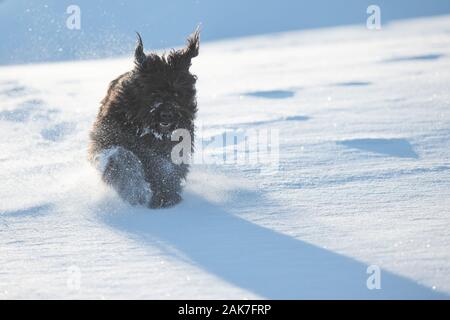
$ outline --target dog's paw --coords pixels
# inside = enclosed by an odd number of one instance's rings
[[[174,206],[179,203],[181,202],[182,198],[178,193],[169,194],[159,193],[155,193],[152,197],[151,201],[150,202],[149,207],[153,209],[162,208],[166,208]]]

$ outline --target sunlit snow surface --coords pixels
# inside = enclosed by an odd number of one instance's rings
[[[386,24],[381,31],[370,31],[361,26],[269,35],[204,44],[192,68],[198,76],[199,115],[197,124],[205,137],[219,136],[226,130],[272,129],[280,133],[280,169],[262,173],[253,164],[195,166],[188,180],[183,202],[171,210],[152,210],[130,206],[121,202],[115,194],[101,183],[95,171],[86,162],[88,132],[110,80],[132,67],[131,55],[124,59],[0,67],[0,298],[375,298],[449,298],[450,289],[450,16]],[[366,283],[368,265],[381,267],[381,289],[368,290]]]

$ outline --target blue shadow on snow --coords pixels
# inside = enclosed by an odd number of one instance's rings
[[[347,147],[386,155],[391,156],[403,158],[411,158],[418,159],[419,157],[417,153],[413,149],[410,143],[405,139],[354,139],[350,140],[346,140],[337,142],[338,144],[343,145]]]
[[[169,255],[173,255],[183,261],[187,260],[194,265],[236,286],[250,291],[265,298],[278,299],[448,299],[448,296],[418,284],[404,277],[382,270],[381,275],[381,289],[369,290],[366,284],[368,277],[366,264],[353,259],[258,225],[227,212],[195,195],[188,194],[185,201],[175,208],[166,210],[126,209],[104,214],[101,218],[108,225],[128,235],[147,246],[159,246]]]

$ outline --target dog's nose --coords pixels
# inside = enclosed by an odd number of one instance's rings
[[[171,122],[173,119],[173,113],[169,110],[162,110],[160,113],[160,117],[161,121],[166,122]]]

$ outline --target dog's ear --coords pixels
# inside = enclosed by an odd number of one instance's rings
[[[186,48],[183,49],[183,54],[189,61],[193,58],[197,56],[198,56],[199,50],[200,34],[200,30],[198,26],[195,31],[187,38],[187,44]]]
[[[187,43],[185,48],[176,51],[172,51],[169,56],[168,59],[171,64],[177,67],[180,67],[188,70],[191,65],[191,59],[198,56],[199,51],[200,31],[198,26],[197,28],[187,39]]]
[[[137,44],[135,50],[135,64],[139,66],[143,64],[145,62],[146,58],[144,51],[142,39],[139,33],[137,32],[136,31],[137,37]]]

